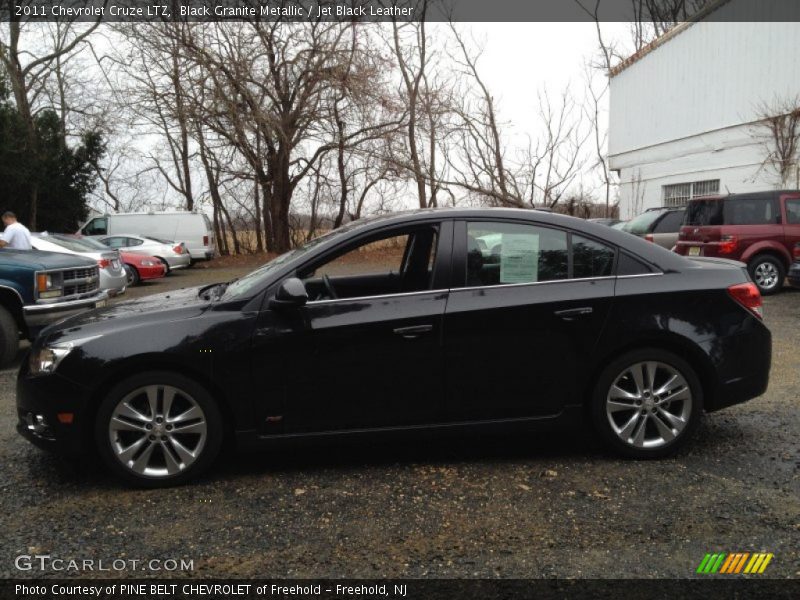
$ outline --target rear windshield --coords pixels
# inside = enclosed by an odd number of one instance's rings
[[[662,211],[657,210],[653,210],[642,213],[625,224],[623,230],[633,234],[640,235],[648,233],[653,223],[663,214]]]
[[[691,201],[687,209],[685,224],[701,226],[728,225],[751,225],[780,223],[780,212],[777,198],[761,197],[744,197],[732,197],[719,200],[699,200]]]
[[[723,225],[723,200],[692,200],[687,207],[684,224],[698,226],[719,225]]]

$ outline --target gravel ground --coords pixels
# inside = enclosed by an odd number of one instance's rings
[[[773,372],[768,392],[760,399],[707,416],[695,444],[675,459],[646,462],[622,461],[604,452],[589,431],[578,431],[569,436],[541,436],[536,439],[494,438],[405,443],[314,446],[280,453],[228,457],[197,484],[176,489],[143,491],[125,489],[93,463],[75,465],[37,450],[14,433],[14,367],[0,372],[0,508],[3,543],[0,552],[0,572],[5,577],[42,577],[41,571],[17,572],[13,560],[19,554],[46,554],[65,559],[192,559],[194,570],[171,576],[338,577],[689,577],[706,552],[764,551],[776,554],[766,574],[772,577],[800,577],[800,393],[800,291],[788,291],[765,300],[766,321],[774,333]],[[193,269],[129,291],[129,297],[233,278],[247,269]],[[129,576],[165,575],[161,572],[128,571]]]

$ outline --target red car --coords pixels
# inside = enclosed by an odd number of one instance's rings
[[[729,258],[746,263],[751,277],[763,295],[773,294],[781,289],[792,261],[792,253],[795,246],[800,240],[800,190],[777,191],[711,196],[694,199],[689,202],[675,251],[681,255]]]
[[[166,266],[156,257],[142,255],[125,252],[120,252],[126,273],[129,286],[134,286],[140,283],[140,281],[162,278],[166,275]]]

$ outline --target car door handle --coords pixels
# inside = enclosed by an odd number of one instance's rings
[[[433,331],[433,325],[428,324],[426,325],[420,325],[396,328],[392,331],[396,334],[401,336],[406,339],[415,339],[426,333]]]
[[[579,308],[569,309],[557,311],[556,310],[554,314],[564,320],[571,321],[579,317],[588,315],[593,312],[593,307],[581,307]]]

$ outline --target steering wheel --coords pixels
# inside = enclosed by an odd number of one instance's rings
[[[337,299],[338,297],[337,293],[336,293],[331,281],[327,274],[322,274],[322,280],[325,286],[326,290],[328,294],[331,299]]]

